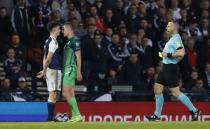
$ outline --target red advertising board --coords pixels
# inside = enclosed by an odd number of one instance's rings
[[[147,120],[144,115],[148,115],[153,113],[154,112],[155,104],[152,102],[80,102],[79,104],[79,108],[81,112],[81,113],[87,122],[127,122],[132,121],[136,122],[143,121],[147,121]],[[178,102],[166,102],[165,104],[164,102],[163,112],[161,118],[164,121],[187,121],[191,120],[190,114],[186,107],[180,103]],[[202,114],[199,118],[200,121],[209,121],[210,119],[210,103],[208,102],[200,102],[198,103],[194,103],[196,107],[202,110]],[[64,113],[69,112],[69,108],[67,104],[68,103],[60,102],[56,104],[56,113]]]

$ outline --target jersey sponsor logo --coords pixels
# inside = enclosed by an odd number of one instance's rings
[[[177,48],[182,46],[182,42],[181,41],[177,41],[176,44]]]

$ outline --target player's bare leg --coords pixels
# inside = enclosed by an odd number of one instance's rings
[[[74,88],[73,87],[63,86],[63,91],[62,93],[65,98],[66,99],[68,103],[71,108],[72,113],[72,117],[71,118],[68,122],[82,122],[83,120],[78,108],[76,99],[75,98]]]
[[[161,114],[164,101],[163,95],[162,93],[164,89],[164,86],[162,84],[156,83],[155,82],[154,89],[156,104],[156,106],[154,114],[150,116],[146,116],[146,118],[150,121],[158,121],[162,120],[160,118]]]
[[[179,100],[187,107],[191,114],[192,120],[193,121],[197,121],[199,116],[201,113],[201,111],[194,107],[194,106],[188,97],[180,91],[180,87],[178,86],[174,88],[170,88],[170,90],[173,96],[177,98]]]

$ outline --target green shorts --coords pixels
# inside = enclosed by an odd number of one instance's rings
[[[62,82],[63,86],[74,87],[75,85],[76,75],[77,73],[76,68],[72,68],[72,66],[70,69],[69,67],[67,71],[66,69],[63,73],[63,77]]]

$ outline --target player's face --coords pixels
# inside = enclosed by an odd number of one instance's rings
[[[64,37],[67,37],[68,35],[68,27],[64,25],[63,27],[63,31]]]
[[[59,35],[61,31],[60,26],[56,26],[58,27],[55,27],[55,31],[57,35]]]
[[[175,26],[173,22],[169,22],[166,28],[166,30],[169,34],[173,34],[171,33],[175,30]]]

